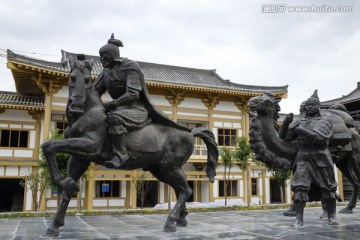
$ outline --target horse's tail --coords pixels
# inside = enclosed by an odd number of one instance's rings
[[[216,176],[216,167],[219,155],[218,148],[213,132],[208,129],[199,127],[201,128],[196,128],[191,131],[191,132],[194,137],[200,137],[205,143],[207,147],[207,164],[206,173],[211,183],[215,182],[214,181],[214,177]]]

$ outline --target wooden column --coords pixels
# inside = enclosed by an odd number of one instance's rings
[[[344,200],[344,194],[343,185],[343,181],[342,174],[340,170],[334,167],[336,172],[337,172],[338,184],[338,192],[342,199]]]
[[[261,170],[262,182],[262,204],[267,204],[266,201],[266,191],[267,193],[266,188],[266,168],[264,167],[263,166]]]
[[[35,110],[28,110],[28,114],[32,116],[32,120],[33,118],[36,122],[35,131],[36,134],[35,138],[35,142],[33,154],[33,159],[36,160],[40,160],[39,152],[40,146],[41,125],[41,111]],[[45,196],[46,192],[44,192],[43,196],[37,196],[37,198],[42,198],[42,203],[39,209],[44,208],[41,210],[45,210],[45,203],[46,199]],[[32,173],[38,173],[38,168],[36,167],[32,167]],[[32,206],[32,210],[35,210],[34,205],[33,203]]]
[[[94,171],[95,167],[95,163],[90,163],[89,169],[88,169],[89,171],[87,183],[86,193],[85,197],[86,207],[88,211],[93,211],[93,203],[94,193],[95,179],[95,175]]]
[[[137,207],[137,193],[136,186],[133,186],[136,184],[132,184],[131,199],[131,208],[136,209]],[[136,171],[135,169],[132,173],[132,175],[131,179],[137,179],[135,178],[134,177],[135,173],[136,175]]]
[[[44,118],[43,138],[43,140],[45,140],[49,138],[50,127],[51,121],[51,117],[52,99],[52,93],[46,93],[45,101]],[[40,210],[43,211],[46,209],[46,195],[45,193],[42,197],[41,205],[40,206]]]
[[[44,127],[43,136],[43,140],[45,140],[49,139],[50,128],[51,122],[51,117],[52,99],[53,97],[51,93],[47,93],[49,94],[46,94],[45,101],[44,118]]]
[[[250,206],[251,204],[251,190],[252,186],[251,179],[251,162],[248,161],[246,168],[246,173],[247,177],[246,179],[247,185],[246,183],[247,189],[246,188],[247,195],[247,205]]]
[[[213,111],[220,101],[220,95],[218,94],[207,94],[207,98],[201,100],[203,103],[208,109],[208,128],[212,131],[214,131],[214,124],[213,115]],[[209,180],[209,202],[214,202],[214,189],[213,182],[212,184]]]
[[[37,110],[28,110],[28,114],[32,116],[32,120],[33,118],[36,122],[35,131],[36,132],[35,141],[34,151],[33,158],[37,160],[41,159],[40,158],[39,153],[40,145],[41,124],[41,111]]]
[[[177,106],[179,106],[184,99],[185,92],[181,90],[171,90],[171,94],[166,96],[165,97],[172,106],[173,109],[172,114],[172,121],[173,119],[176,123],[177,121]]]
[[[126,180],[126,193],[125,204],[125,208],[130,208],[130,199],[132,186],[131,177],[130,175],[125,175],[126,178],[130,178],[130,180]]]
[[[241,126],[242,130],[242,135],[247,137],[248,139],[249,129],[249,116],[247,112],[248,110],[247,106],[248,100],[244,98],[239,98],[239,100],[234,103],[238,108],[242,114]]]

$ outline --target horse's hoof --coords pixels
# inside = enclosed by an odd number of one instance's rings
[[[45,236],[50,237],[58,237],[59,235],[59,231],[55,229],[48,228],[46,232]]]
[[[176,228],[173,223],[169,223],[167,222],[164,227],[164,232],[176,232]]]
[[[283,211],[283,216],[291,217],[296,216],[296,212],[294,211],[285,211],[284,213]]]
[[[61,181],[61,185],[63,189],[64,190],[68,192],[72,192],[79,191],[79,187],[77,183],[70,177],[69,177],[65,178],[65,179]]]
[[[290,225],[290,227],[302,227],[304,223],[305,222],[296,220],[293,224]]]
[[[176,227],[174,226],[166,226],[168,227],[164,227],[164,232],[176,232]]]
[[[345,208],[341,210],[340,209],[339,213],[346,214],[353,214],[353,210],[348,208]]]
[[[339,225],[339,224],[334,218],[330,218],[332,219],[329,219],[329,225]]]
[[[328,218],[328,213],[325,213],[325,212],[321,214],[319,218],[321,219],[325,219]]]
[[[186,227],[187,225],[187,220],[186,219],[182,219],[184,220],[176,221],[176,227]]]

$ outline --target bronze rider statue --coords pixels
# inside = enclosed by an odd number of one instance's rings
[[[109,168],[121,168],[129,158],[124,142],[126,132],[142,128],[152,122],[158,122],[164,125],[170,126],[188,131],[190,130],[174,122],[156,108],[151,102],[149,98],[143,74],[137,62],[124,58],[120,57],[119,47],[123,47],[122,42],[114,38],[113,33],[107,44],[100,48],[99,52],[103,70],[94,83],[94,91],[101,97],[106,90],[113,100],[103,104],[108,115],[107,123],[108,127],[108,133],[111,139],[113,151],[111,161],[106,161],[105,166]]]

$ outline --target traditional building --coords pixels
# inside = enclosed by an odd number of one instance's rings
[[[7,50],[7,67],[11,70],[15,83],[17,92],[0,92],[0,192],[0,211],[21,210],[34,210],[31,192],[24,190],[18,183],[27,174],[38,171],[36,161],[40,159],[39,149],[42,142],[48,138],[50,130],[57,128],[62,131],[66,128],[67,122],[65,114],[68,92],[67,84],[69,75],[68,57],[75,54],[63,51],[61,62],[51,62],[20,55]],[[222,146],[235,147],[237,137],[248,135],[249,119],[246,109],[249,98],[271,91],[277,97],[287,97],[287,86],[273,87],[242,85],[222,79],[215,71],[142,62],[138,62],[144,74],[151,99],[156,106],[175,121],[192,128],[201,126],[211,129],[215,135],[220,149]],[[82,206],[88,210],[99,209],[136,208],[136,191],[132,184],[135,171],[114,170],[93,164],[89,168],[87,178],[81,192]],[[279,200],[278,191],[265,168],[251,164],[246,171],[236,166],[232,168],[230,188],[228,191],[230,200],[241,200],[255,204],[266,204]],[[210,183],[203,169],[206,164],[206,146],[197,138],[193,154],[185,166],[188,181],[194,192],[189,201],[205,202],[224,201],[224,168],[219,159],[215,184]],[[147,180],[152,181],[152,190],[147,198],[147,206],[153,206],[158,203],[165,203],[175,196],[166,184],[161,183],[149,174]],[[56,194],[48,189],[42,201],[41,209],[53,209],[57,207]],[[94,81],[102,69],[98,56],[86,56],[86,60],[92,58],[95,62],[92,73],[92,80]],[[76,208],[76,199],[71,201],[69,208]],[[110,97],[104,94],[103,101],[109,101]],[[287,201],[290,202],[290,190],[287,190]]]

